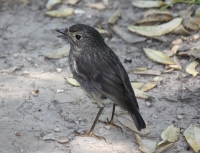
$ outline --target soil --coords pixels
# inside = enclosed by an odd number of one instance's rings
[[[77,14],[64,18],[56,18],[45,16],[45,7],[46,1],[31,0],[26,4],[25,2],[10,1],[0,3],[0,102],[0,153],[47,153],[51,152],[62,153],[138,153],[140,152],[137,142],[134,137],[134,132],[124,126],[116,118],[124,111],[117,107],[115,121],[116,124],[122,127],[123,132],[114,127],[106,130],[105,125],[100,123],[96,125],[94,133],[104,137],[107,141],[96,139],[97,138],[75,136],[75,130],[82,133],[89,130],[99,109],[95,102],[87,97],[84,91],[79,87],[75,87],[67,83],[65,78],[73,76],[71,75],[68,63],[68,57],[56,60],[43,58],[45,54],[67,43],[67,40],[63,40],[55,30],[58,28],[66,28],[74,24],[79,23],[87,24],[94,27],[102,26],[106,29],[112,32],[112,37],[105,37],[106,42],[116,53],[125,67],[130,77],[130,81],[151,81],[156,76],[148,75],[140,75],[132,74],[131,71],[138,67],[146,67],[158,70],[165,71],[164,65],[153,62],[147,58],[142,49],[147,46],[159,50],[169,49],[172,47],[171,43],[164,43],[156,40],[150,39],[140,43],[132,44],[127,43],[112,31],[107,24],[107,19],[120,7],[123,11],[122,17],[117,24],[125,29],[128,25],[132,24],[134,20],[141,18],[146,9],[140,9],[132,6],[130,1],[117,1],[109,0],[109,5],[105,10],[101,11],[90,8],[85,5],[88,1],[82,0],[77,4],[69,7],[84,10],[85,14]],[[184,139],[183,134],[184,130],[193,124],[200,126],[200,106],[199,102],[200,92],[199,86],[200,82],[200,76],[194,77],[183,71],[172,71],[174,72],[161,74],[163,81],[155,88],[147,92],[152,98],[149,100],[138,99],[141,113],[150,130],[150,134],[141,138],[152,140],[159,142],[161,133],[170,125],[174,125],[181,128],[181,135],[179,140]],[[193,153],[192,149],[187,142],[183,140],[164,152],[168,153]],[[105,108],[99,119],[104,120],[111,117],[112,104]],[[182,65],[185,69],[190,58],[184,57],[179,57]],[[177,12],[185,8],[185,4],[178,4],[173,7]],[[65,4],[54,6],[54,9],[68,6]],[[168,35],[174,39],[182,36],[176,35]],[[63,72],[57,72],[56,68],[61,68]],[[61,93],[57,93],[57,89],[65,90]],[[151,107],[147,106],[146,102],[152,103]],[[177,115],[184,116],[178,120]],[[133,61],[125,63],[125,59]],[[40,92],[34,94],[33,91]]]

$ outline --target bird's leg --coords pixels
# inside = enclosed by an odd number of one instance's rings
[[[77,132],[76,132],[78,136],[84,136],[95,137],[99,139],[104,139],[104,140],[106,139],[102,137],[94,134],[93,131],[98,120],[100,115],[101,115],[102,112],[104,108],[104,106],[100,108],[96,117],[90,130],[87,134],[81,134]]]
[[[107,122],[99,120],[99,122],[104,123],[102,124],[110,125],[114,126],[122,131],[122,128],[119,126],[115,124],[114,125],[114,120],[115,106],[117,105],[113,104],[112,116],[111,117],[110,122],[108,118],[107,117]]]

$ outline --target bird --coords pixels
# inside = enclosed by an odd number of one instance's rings
[[[114,125],[114,119],[115,107],[118,106],[125,110],[129,113],[133,120],[136,126],[139,131],[146,128],[146,125],[139,111],[139,106],[133,89],[131,85],[129,77],[124,67],[117,56],[111,48],[105,43],[104,39],[98,31],[94,28],[88,25],[82,24],[75,24],[68,28],[62,29],[56,29],[56,31],[66,36],[70,44],[69,63],[70,69],[74,77],[79,83],[86,92],[88,96],[96,101],[100,108],[95,119],[93,124],[89,132],[84,135],[96,137],[100,139],[101,137],[94,134],[93,131],[98,120],[105,106],[109,104],[109,103],[113,103],[113,107],[111,119],[106,123]]]

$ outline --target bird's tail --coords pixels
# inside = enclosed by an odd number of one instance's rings
[[[131,114],[131,116],[133,119],[136,126],[139,131],[142,131],[140,130],[146,128],[146,125],[139,111],[138,110],[133,112],[135,113],[133,114]]]

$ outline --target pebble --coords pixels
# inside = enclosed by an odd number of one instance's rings
[[[183,119],[183,115],[177,115],[178,120],[179,119]]]
[[[62,69],[60,68],[56,68],[56,69],[58,73],[62,72]]]
[[[15,53],[14,52],[13,57],[15,57],[15,58],[19,56],[19,52]]]
[[[146,102],[146,103],[148,107],[152,106],[152,104],[148,102]]]
[[[55,132],[59,132],[60,131],[58,127],[57,126],[54,130]]]
[[[158,116],[157,115],[153,115],[154,118],[157,119],[158,119]]]

